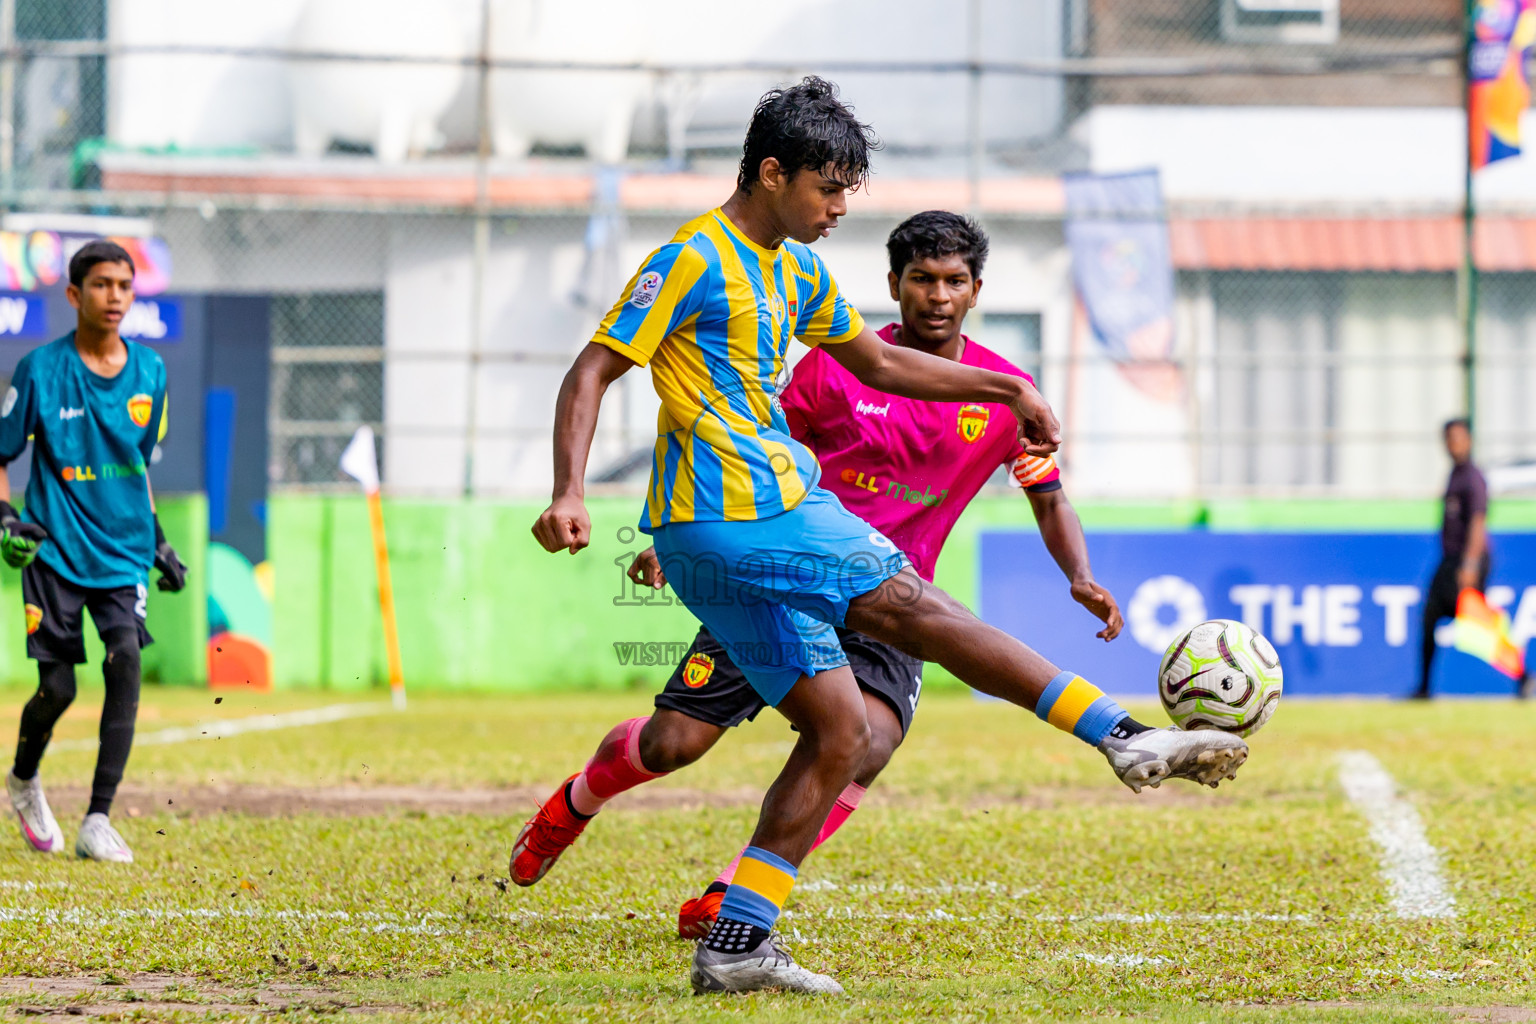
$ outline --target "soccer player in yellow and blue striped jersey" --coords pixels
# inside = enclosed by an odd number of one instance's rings
[[[823,261],[805,245],[787,238],[774,249],[756,243],[717,208],[682,226],[671,241],[652,254],[630,282],[626,296],[604,319],[593,339],[639,365],[650,365],[662,401],[649,495],[640,526],[648,531],[675,522],[766,519],[794,508],[814,489],[819,470],[816,458],[791,435],[774,391],[792,335],[810,345],[845,343],[865,329],[861,316],[843,299]]]
[[[564,379],[556,407],[554,499],[532,528],[545,550],[577,552],[591,540],[582,479],[602,397],[610,383],[635,365],[648,365],[662,402],[648,498],[642,517],[670,586],[724,647],[763,700],[786,716],[799,732],[795,750],[766,796],[756,830],[711,931],[695,951],[691,980],[696,991],[742,991],[765,988],[839,993],[836,981],[796,966],[771,933],[798,869],[839,794],[852,780],[870,744],[864,701],[833,628],[845,626],[944,666],[972,687],[1013,702],[1102,750],[1119,779],[1136,790],[1174,776],[1211,784],[1234,773],[1248,752],[1240,738],[1213,732],[1185,733],[1141,727],[1090,681],[1061,670],[1013,637],[983,623],[918,575],[893,543],[820,486],[817,459],[791,437],[774,388],[792,335],[822,349],[866,386],[918,400],[1006,404],[1015,417],[1026,455],[1049,456],[1059,444],[1059,425],[1036,389],[1024,379],[883,342],[847,304],[810,243],[828,234],[846,212],[846,194],[864,180],[875,139],[825,80],[809,78],[761,99],[749,126],[736,191],[721,207],[691,222],[649,257]],[[514,842],[511,871],[519,885],[535,883],[585,825],[576,803],[601,799],[656,772],[648,769],[643,731],[632,721],[614,730],[570,796],[547,802]]]

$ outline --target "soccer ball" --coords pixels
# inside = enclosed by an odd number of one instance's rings
[[[1202,622],[1178,636],[1165,653],[1158,672],[1158,691],[1165,709],[1176,726],[1183,729],[1217,729],[1245,737],[1261,728],[1272,715],[1282,695],[1282,672],[1277,652],[1266,638],[1239,621],[1219,619]]]

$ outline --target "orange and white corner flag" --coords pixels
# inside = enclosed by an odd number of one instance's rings
[[[1454,629],[1454,646],[1458,650],[1483,660],[1498,671],[1514,680],[1522,680],[1525,670],[1524,650],[1513,642],[1510,632],[1510,619],[1507,612],[1488,603],[1483,593],[1467,587],[1459,592]]]
[[[404,709],[406,701],[388,551],[385,531],[375,438],[371,427],[364,425],[357,430],[340,459],[340,468],[359,482],[367,497],[378,581],[380,607],[386,644],[390,687],[395,708]]]

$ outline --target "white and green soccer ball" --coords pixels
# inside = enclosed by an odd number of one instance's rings
[[[1176,726],[1186,730],[1217,729],[1245,737],[1257,731],[1270,719],[1282,695],[1282,671],[1276,650],[1266,638],[1239,621],[1220,619],[1203,622],[1180,634],[1167,649],[1158,671],[1158,691],[1165,709]]]

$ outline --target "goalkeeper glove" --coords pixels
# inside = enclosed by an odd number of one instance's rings
[[[9,502],[0,501],[0,556],[12,568],[23,568],[33,561],[42,541],[49,539],[49,534],[41,525],[21,520],[17,512]]]
[[[155,545],[154,567],[160,571],[161,575],[156,584],[159,590],[172,593],[181,591],[185,587],[187,570],[166,538],[156,515],[154,519],[155,535]]]

